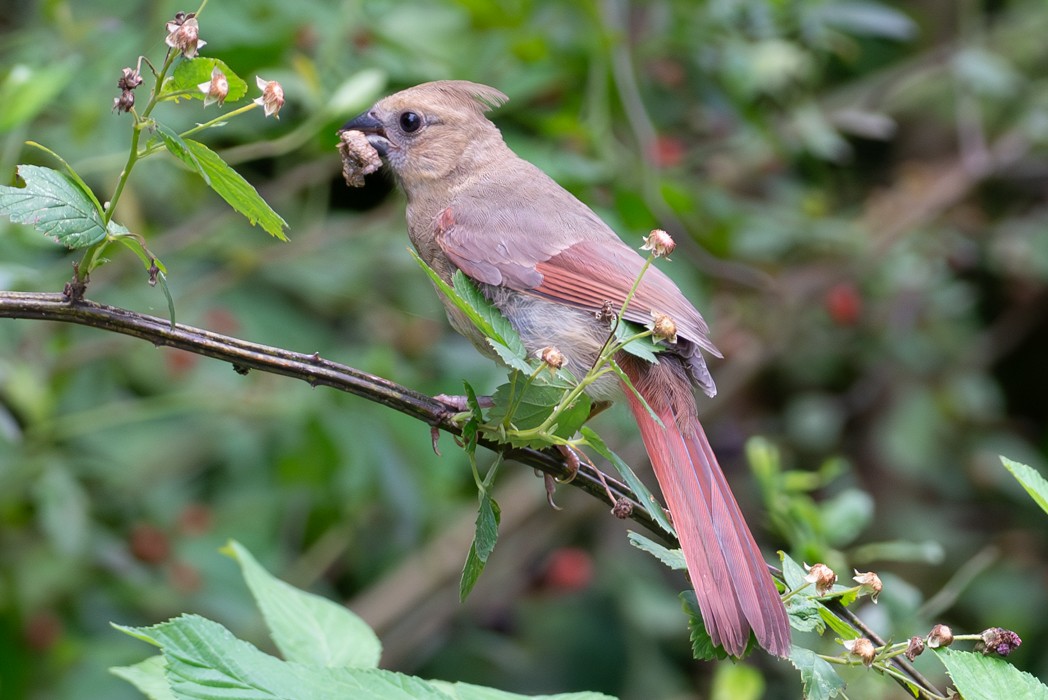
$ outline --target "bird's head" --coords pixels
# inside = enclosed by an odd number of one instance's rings
[[[451,80],[426,83],[401,91],[381,100],[368,110],[345,124],[341,130],[363,131],[370,143],[387,162],[406,189],[446,179],[465,162],[475,165],[476,154],[484,152],[487,145],[502,144],[500,132],[484,115],[486,111],[505,103],[508,99],[503,93],[491,87],[466,81]]]

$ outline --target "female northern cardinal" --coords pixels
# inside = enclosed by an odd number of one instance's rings
[[[342,131],[360,131],[389,164],[407,196],[407,220],[410,238],[423,260],[447,281],[457,269],[469,276],[513,324],[531,354],[548,346],[559,348],[574,376],[585,376],[609,334],[608,325],[594,315],[609,302],[618,310],[645,262],[584,204],[506,146],[497,127],[483,115],[508,99],[498,89],[463,81],[441,81],[416,86],[383,99],[344,126]],[[699,349],[716,354],[703,318],[669,278],[656,269],[647,271],[625,315],[627,320],[646,324],[654,311],[674,319],[678,337],[654,364],[624,354],[618,359],[639,393],[662,421],[656,422],[630,390],[625,392],[674,522],[707,630],[714,641],[735,657],[743,654],[752,628],[760,645],[778,657],[790,654],[790,629],[783,603],[698,420],[692,389],[696,385],[712,396],[716,391]],[[470,322],[445,300],[451,324],[489,356],[492,350]],[[598,401],[623,396],[617,380],[608,375],[589,392]]]

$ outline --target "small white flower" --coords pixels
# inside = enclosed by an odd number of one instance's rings
[[[263,95],[253,101],[264,108],[264,112],[266,117],[272,116],[278,119],[280,110],[284,103],[284,93],[280,84],[275,81],[266,81],[260,77],[256,77],[256,83],[263,93]]]

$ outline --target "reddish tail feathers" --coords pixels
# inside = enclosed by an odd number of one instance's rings
[[[683,417],[673,409],[665,391],[647,391],[639,384],[642,393],[662,422],[661,427],[631,391],[626,391],[629,404],[638,424],[658,482],[668,505],[682,548],[705,626],[713,641],[734,656],[742,656],[752,629],[760,646],[777,656],[788,656],[790,649],[790,628],[785,609],[765,563],[712,451],[702,427],[691,411]]]

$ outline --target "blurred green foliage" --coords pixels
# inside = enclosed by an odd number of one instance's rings
[[[335,151],[337,126],[385,93],[426,80],[457,77],[495,85],[512,98],[494,117],[511,145],[585,200],[629,240],[658,224],[681,242],[668,271],[704,312],[727,359],[712,366],[722,395],[703,404],[708,429],[761,542],[805,560],[878,571],[886,586],[878,604],[859,612],[882,636],[903,639],[941,621],[972,632],[1000,624],[1024,637],[1015,665],[1046,678],[1048,543],[1039,511],[997,462],[1001,453],[1044,471],[1048,441],[1048,196],[1047,6],[1041,1],[712,0],[588,1],[372,0],[211,0],[200,19],[205,54],[283,85],[288,99],[280,120],[237,119],[207,142],[235,164],[289,223],[290,244],[259,235],[191,174],[162,161],[142,163],[121,201],[120,219],[164,259],[181,322],[328,357],[432,393],[493,389],[501,373],[449,330],[428,282],[407,255],[401,198],[382,175],[358,192],[344,188]],[[468,604],[457,604],[457,578],[471,535],[477,495],[468,465],[445,438],[443,459],[433,456],[426,427],[358,399],[255,373],[242,378],[225,365],[92,330],[4,320],[0,330],[0,690],[4,698],[137,697],[105,668],[138,660],[142,650],[108,624],[147,625],[183,611],[199,612],[266,644],[234,570],[215,550],[229,538],[239,539],[285,579],[347,601],[384,639],[386,668],[528,692],[599,690],[630,698],[707,696],[798,697],[800,684],[789,665],[757,656],[752,674],[693,663],[676,592],[684,583],[627,545],[621,524],[578,494],[557,494],[564,513],[546,510],[540,482],[505,470],[496,487],[504,532]],[[0,17],[0,172],[10,185],[16,163],[43,163],[26,138],[59,151],[102,197],[111,192],[126,153],[129,119],[110,110],[121,68],[163,53],[164,23],[181,7],[167,2],[20,0]],[[59,291],[77,259],[32,230],[0,222],[0,288]],[[96,271],[89,298],[162,315],[167,303],[129,254]],[[615,450],[639,467],[644,453],[623,411],[596,419]],[[743,444],[761,434],[777,455],[747,489]],[[881,678],[849,676],[851,697],[903,697]],[[193,104],[166,114],[184,129],[219,113]]]

